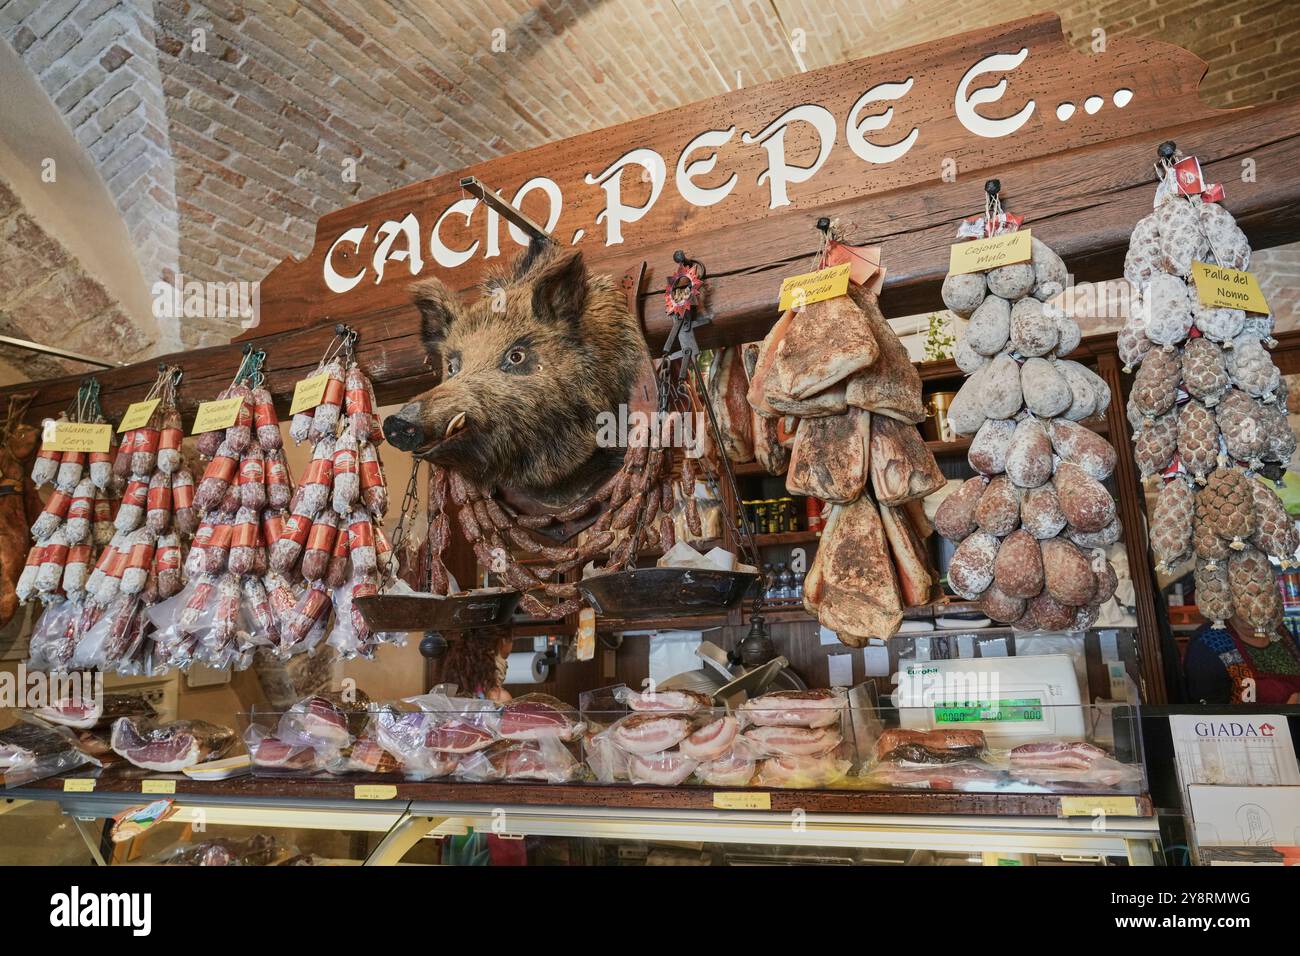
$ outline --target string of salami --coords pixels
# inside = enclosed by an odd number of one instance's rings
[[[372,385],[354,358],[355,333],[341,326],[313,375],[299,384],[296,394],[309,396],[295,406],[289,433],[295,444],[310,443],[313,453],[270,552],[272,598],[278,606],[287,607],[288,581],[300,579],[306,586],[291,610],[286,610],[279,651],[287,655],[314,647],[332,605],[335,615],[329,642],[343,657],[372,657],[379,643],[404,640],[404,635],[373,634],[352,604],[353,598],[377,593],[381,577],[388,571],[393,552],[381,523],[388,510],[388,491],[377,447],[383,441]]]
[[[1151,519],[1150,547],[1159,571],[1170,572],[1193,559],[1197,604],[1205,618],[1219,624],[1235,616],[1277,641],[1283,606],[1269,558],[1289,567],[1300,544],[1300,533],[1271,484],[1280,482],[1297,445],[1288,417],[1288,385],[1269,354],[1274,322],[1262,301],[1217,299],[1216,280],[1229,282],[1231,292],[1249,283],[1250,243],[1222,203],[1223,186],[1204,183],[1196,157],[1182,157],[1172,142],[1161,146],[1155,208],[1134,227],[1123,271],[1137,301],[1118,337],[1119,355],[1128,367],[1137,366],[1128,406],[1136,462],[1144,479],[1161,485]]]
[[[264,576],[268,570],[267,543],[273,538],[277,515],[291,497],[292,486],[271,396],[264,385],[265,352],[247,350],[232,382],[214,401],[200,406],[195,425],[197,450],[206,463],[193,494],[192,506],[196,520],[193,542],[184,566],[187,583],[154,618],[158,629],[154,634],[156,668],[187,667],[194,663],[239,669],[251,665],[256,648],[277,646],[280,622],[272,610]]]
[[[84,453],[47,447],[60,444],[57,426],[46,426],[49,436],[34,466],[33,481],[40,484],[53,476],[54,492],[32,530],[35,541],[27,568],[35,568],[28,582],[20,581],[20,594],[25,600],[33,589],[47,605],[31,640],[31,666],[59,670],[91,667],[134,675],[151,669],[148,608],[177,593],[182,588],[181,565],[184,542],[194,530],[193,479],[181,457],[182,428],[175,392],[182,376],[179,367],[163,366],[145,401],[135,405],[143,411],[139,426],[123,430],[115,450],[109,445]],[[90,419],[108,429],[98,404],[98,386],[92,382],[69,421]]]

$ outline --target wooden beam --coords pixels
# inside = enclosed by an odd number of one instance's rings
[[[937,291],[945,274],[955,222],[976,210],[985,174],[997,174],[1003,181],[1009,208],[1024,214],[1030,227],[1061,254],[1078,280],[1119,276],[1132,225],[1150,209],[1154,188],[1149,170],[1157,143],[1173,137],[1187,153],[1199,155],[1209,179],[1226,183],[1226,202],[1257,249],[1300,239],[1300,158],[1300,103],[1284,103],[1223,114],[1197,123],[1155,130],[1145,135],[968,175],[954,184],[933,182],[869,198],[843,201],[818,212],[862,223],[869,240],[883,243],[887,275],[882,303],[887,315],[899,316],[943,308]],[[708,310],[714,321],[699,331],[704,347],[760,339],[775,318],[774,302],[781,277],[804,266],[815,247],[814,215],[808,214],[806,235],[792,236],[789,222],[760,223],[701,234],[685,250],[709,266]],[[153,380],[158,361],[176,362],[187,370],[181,397],[187,405],[214,397],[234,373],[245,343],[267,350],[268,383],[283,411],[296,380],[311,371],[334,332],[331,320],[243,342],[187,352],[100,373],[105,408],[114,416],[143,395]],[[419,338],[418,318],[412,306],[394,303],[356,320],[360,360],[373,377],[380,402],[400,402],[433,385],[436,379]],[[672,268],[671,251],[684,244],[674,239],[649,249],[647,289],[642,296],[648,339],[657,348],[669,328],[659,308],[659,284]],[[35,422],[68,406],[83,375],[43,381],[28,418]],[[1241,161],[1254,159],[1257,181],[1241,182]],[[642,260],[612,263],[633,275]],[[0,390],[0,395],[32,388],[25,383]]]

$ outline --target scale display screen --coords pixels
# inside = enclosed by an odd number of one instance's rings
[[[1036,698],[1014,698],[990,701],[958,702],[936,705],[933,712],[935,724],[949,724],[979,722],[1034,722],[1044,720],[1042,699]]]

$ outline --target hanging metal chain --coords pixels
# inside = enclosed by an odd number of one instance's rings
[[[394,529],[391,549],[392,559],[389,564],[381,590],[387,590],[394,582],[399,555],[410,530],[409,526],[418,516],[418,479],[421,462],[415,460],[404,495],[398,520]]]

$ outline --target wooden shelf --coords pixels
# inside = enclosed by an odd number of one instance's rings
[[[811,543],[816,543],[821,538],[821,531],[803,531],[756,534],[754,538],[758,547],[783,546],[788,546]]]
[[[103,799],[106,794],[121,795],[127,803],[140,803],[143,780],[174,780],[177,801],[219,805],[258,804],[269,799],[294,801],[309,810],[315,800],[365,811],[405,806],[408,802],[470,804],[490,806],[553,806],[713,810],[714,787],[698,786],[668,787],[631,785],[491,783],[404,780],[399,774],[350,774],[345,776],[263,777],[248,775],[221,781],[195,781],[181,774],[157,774],[120,763],[91,772],[73,771],[67,777],[96,779],[94,794],[68,793],[74,799]],[[972,815],[1058,817],[1061,807],[1061,796],[1046,794],[873,790],[854,788],[850,778],[843,787],[815,790],[769,790],[772,811],[784,813],[797,809],[815,813],[967,814]],[[63,799],[63,777],[53,777],[6,792],[16,799]],[[389,801],[355,800],[356,784],[392,784],[396,790],[395,798]],[[1136,797],[1140,817],[1153,813],[1149,796]]]

